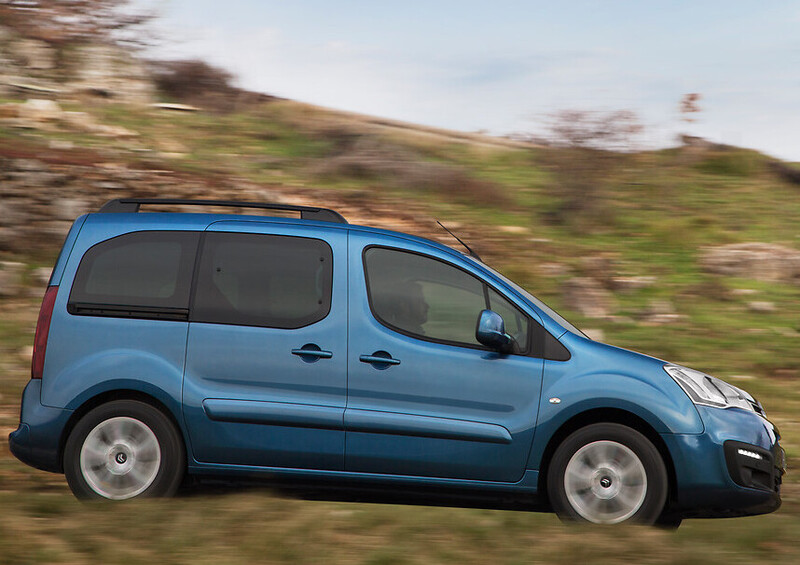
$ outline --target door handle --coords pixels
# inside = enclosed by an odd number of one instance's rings
[[[314,362],[320,359],[327,359],[333,357],[332,351],[322,350],[318,345],[311,343],[303,345],[302,348],[291,349],[291,353],[300,357],[304,362]]]
[[[358,359],[362,362],[371,364],[378,369],[385,369],[392,365],[398,365],[402,362],[398,359],[392,358],[391,354],[385,351],[377,351],[370,355],[361,355]]]

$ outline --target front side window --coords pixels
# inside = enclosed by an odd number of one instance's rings
[[[333,266],[332,250],[328,244],[318,239],[272,235],[225,233],[208,233],[203,244],[197,278],[197,286],[192,312],[192,321],[292,329],[302,327],[323,319],[330,310]]]
[[[370,303],[374,314],[381,323],[402,333],[429,340],[484,348],[475,338],[476,324],[481,311],[488,308],[497,311],[506,321],[506,331],[517,340],[516,353],[524,353],[528,347],[528,318],[504,298],[479,279],[466,272],[447,263],[418,254],[373,246],[365,251],[364,258]]]
[[[528,343],[529,321],[528,317],[523,314],[505,298],[492,289],[488,289],[488,294],[489,308],[502,316],[504,320],[506,333],[512,336],[518,344],[526,344]],[[536,323],[537,330],[540,326]]]
[[[122,235],[95,245],[84,254],[76,273],[69,300],[69,310],[73,313],[93,315],[115,315],[155,317],[168,314],[171,310],[183,317],[187,316],[191,282],[191,277],[199,235],[192,232],[163,231],[159,232],[138,232]]]

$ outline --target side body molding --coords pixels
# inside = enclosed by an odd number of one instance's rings
[[[299,427],[323,428],[328,429],[343,429],[343,408],[276,402],[221,399],[209,398],[202,401],[204,411],[210,419],[216,421]]]
[[[346,409],[345,414],[345,426],[348,431],[447,439],[452,439],[491,443],[508,444],[512,443],[512,436],[506,428],[500,425],[463,420],[357,409]]]

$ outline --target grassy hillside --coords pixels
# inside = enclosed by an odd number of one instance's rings
[[[146,170],[167,170],[186,179],[205,198],[242,181],[263,189],[265,197],[339,208],[350,221],[400,229],[450,242],[432,220],[437,217],[477,249],[486,261],[536,294],[582,328],[601,329],[607,342],[692,366],[730,380],[758,396],[783,433],[791,469],[800,456],[800,285],[711,275],[698,262],[703,247],[756,240],[800,248],[800,187],[781,179],[761,154],[737,148],[686,148],[624,156],[590,155],[411,128],[279,100],[231,114],[167,112],[150,108],[62,103],[63,110],[87,112],[98,123],[123,127],[138,134],[132,137],[104,137],[51,123],[43,130],[23,130],[0,123],[0,155]],[[81,505],[71,499],[62,477],[37,472],[16,462],[2,445],[0,453],[0,563],[165,562],[295,562],[432,563],[531,562],[571,563],[581,558],[601,562],[743,562],[773,557],[789,562],[800,557],[800,481],[790,472],[782,509],[774,515],[746,519],[686,522],[677,534],[635,529],[564,529],[553,516],[521,512],[307,501],[277,497],[267,492],[197,494],[175,501],[147,501],[121,505]],[[29,276],[30,297],[0,300],[0,432],[16,428],[19,395],[25,382],[40,290]],[[614,290],[610,317],[588,319],[571,310],[560,289],[574,276],[591,276],[601,281],[618,277],[655,277],[651,285],[627,291]],[[52,263],[59,246],[55,242],[51,253],[6,255],[0,258],[24,262],[29,270]],[[647,313],[666,304],[679,321],[663,324],[648,322]],[[752,301],[773,303],[772,311],[753,311]]]

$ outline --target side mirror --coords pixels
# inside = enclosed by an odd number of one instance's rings
[[[479,343],[503,353],[510,353],[513,348],[514,341],[512,337],[505,333],[503,317],[491,310],[486,309],[481,311],[476,328],[476,338]]]

